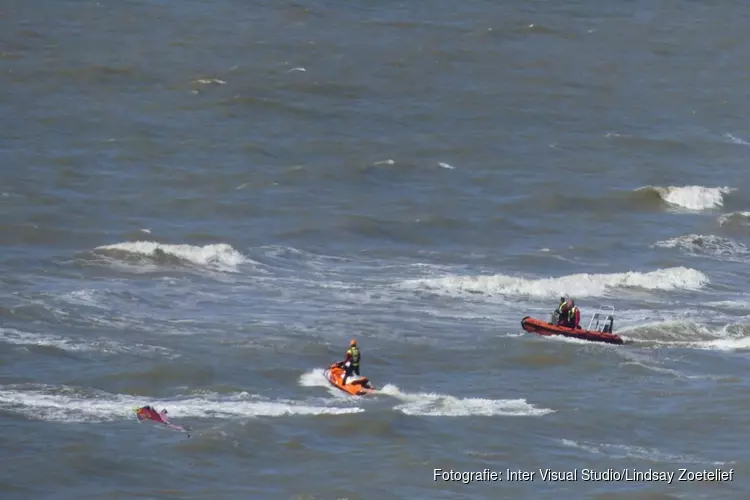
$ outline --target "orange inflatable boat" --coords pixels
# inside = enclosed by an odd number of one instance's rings
[[[563,326],[559,326],[549,322],[529,317],[524,317],[521,322],[522,328],[528,332],[546,336],[557,335],[589,341],[616,344],[624,344],[623,339],[619,336],[612,333],[614,317],[614,307],[608,306],[611,311],[604,311],[601,306],[598,311],[594,313],[587,329],[575,329]]]
[[[359,396],[369,394],[377,391],[370,383],[368,378],[364,377],[358,377],[355,375],[348,377],[346,385],[342,384],[343,376],[345,372],[345,369],[340,367],[336,364],[334,364],[324,371],[324,375],[331,384],[341,390],[349,394]]]

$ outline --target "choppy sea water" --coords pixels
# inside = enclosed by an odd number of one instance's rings
[[[749,12],[739,1],[708,6],[697,2],[469,2],[421,5],[391,2],[6,2],[0,9],[1,124],[0,256],[0,490],[3,498],[365,499],[512,498],[660,499],[748,498],[750,468],[747,434],[750,277],[750,215],[747,45]],[[600,304],[616,307],[615,330],[627,344],[614,346],[532,335],[519,328],[523,316],[547,317],[561,295],[571,295],[582,309],[584,326]],[[343,354],[352,336],[361,343],[364,373],[384,394],[354,399],[329,386],[321,372]],[[136,420],[132,409],[145,403],[168,409],[172,422],[192,427],[191,437]],[[505,481],[436,481],[435,468],[450,473],[496,471]],[[731,481],[678,481],[680,472],[731,471]],[[573,481],[545,481],[539,469],[578,474]],[[507,481],[507,470],[536,474],[527,481]],[[674,481],[650,480],[672,472]]]

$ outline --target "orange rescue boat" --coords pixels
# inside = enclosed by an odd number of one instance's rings
[[[614,317],[614,307],[610,306],[606,306],[608,311],[603,310],[605,306],[601,306],[598,311],[594,313],[587,329],[576,328],[576,329],[563,326],[559,326],[549,321],[545,321],[529,317],[524,317],[521,322],[521,326],[525,331],[545,336],[557,335],[589,341],[616,344],[624,344],[622,337],[612,333]]]
[[[348,377],[346,385],[342,384],[343,376],[346,370],[335,363],[324,371],[324,375],[329,382],[335,387],[351,395],[355,395],[359,396],[373,393],[377,391],[371,384],[368,378],[354,375]]]

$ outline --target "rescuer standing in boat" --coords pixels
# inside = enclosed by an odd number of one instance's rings
[[[576,329],[580,329],[580,312],[573,299],[568,299],[568,327]]]
[[[565,297],[561,297],[560,300],[561,301],[555,313],[557,317],[556,326],[568,326],[569,316],[569,304],[570,300],[566,300]]]

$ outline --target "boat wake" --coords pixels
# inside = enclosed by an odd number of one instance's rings
[[[461,417],[468,416],[538,416],[545,415],[555,410],[534,407],[524,399],[514,399],[500,400],[481,398],[459,398],[445,394],[420,392],[414,393],[401,391],[398,387],[392,384],[386,384],[381,388],[376,385],[379,394],[390,396],[400,401],[393,409],[406,415],[423,416]],[[325,387],[333,389],[332,393],[338,398],[344,398],[351,399],[352,397],[331,386],[323,375],[323,369],[317,369],[305,373],[300,378],[300,385],[308,387]]]
[[[553,412],[553,410],[544,408],[538,408],[530,404],[524,399],[515,399],[499,400],[480,398],[458,398],[453,396],[436,393],[415,393],[403,392],[395,385],[387,384],[380,391],[404,402],[393,409],[408,415],[460,417],[465,416],[540,416]]]
[[[688,320],[671,320],[628,327],[620,330],[626,334],[628,338],[641,345],[666,346],[707,350],[730,351],[750,350],[750,324],[738,323],[730,323],[720,327],[712,327],[705,324]]]

